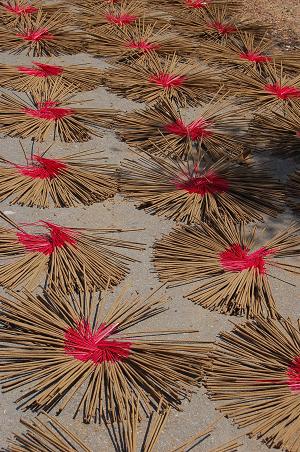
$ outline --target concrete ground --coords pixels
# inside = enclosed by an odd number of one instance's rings
[[[141,261],[131,265],[131,272],[128,278],[117,288],[116,293],[125,285],[131,285],[132,290],[146,294],[152,287],[157,287],[159,283],[151,263],[151,244],[163,234],[171,230],[175,223],[145,213],[134,208],[134,203],[126,201],[118,194],[115,198],[86,208],[52,209],[42,210],[17,206],[11,206],[7,203],[2,203],[0,208],[18,222],[31,222],[41,219],[50,219],[64,225],[70,225],[74,227],[98,227],[145,228],[141,231],[124,234],[124,238],[146,243],[146,252],[134,254]],[[230,330],[232,321],[239,323],[240,319],[227,317],[204,309],[183,298],[186,288],[180,288],[165,291],[170,299],[170,307],[168,311],[145,322],[145,330],[187,328],[199,330],[192,338],[207,341],[215,341],[219,330]],[[203,388],[194,394],[191,403],[184,402],[182,412],[172,412],[156,451],[168,451],[209,424],[219,416],[214,404],[208,400]],[[96,138],[84,144],[62,144],[58,142],[54,145],[48,155],[61,155],[86,149],[103,150],[109,162],[117,164],[125,158],[135,156],[126,144],[119,141],[112,131],[105,131],[102,138]],[[114,450],[109,438],[103,426],[82,424],[80,416],[76,420],[72,420],[73,406],[71,405],[58,417],[62,422],[79,436],[94,452],[105,451],[109,452]],[[14,400],[18,398],[18,391],[6,394],[0,394],[0,446],[5,447],[7,438],[14,432],[20,432],[22,429],[18,422],[20,417],[31,415],[17,410]],[[295,286],[286,284],[272,278],[271,283],[281,314],[296,319],[299,313],[298,299],[300,295]],[[111,107],[125,111],[130,111],[143,105],[115,96],[101,87],[93,91],[79,95],[78,99],[91,99],[90,106],[102,108]],[[234,427],[229,420],[221,418],[210,438],[196,446],[193,450],[203,452],[237,436],[242,432]],[[22,161],[22,153],[17,139],[0,138],[0,155],[13,161]],[[104,61],[82,54],[50,59],[53,64],[89,64],[101,68],[105,66]],[[272,165],[275,173],[283,178],[296,167],[292,160],[280,160],[263,155],[266,166]],[[292,220],[292,214],[288,210],[275,220],[267,219],[266,225],[269,229],[265,234],[268,238],[276,230],[281,228]],[[269,450],[258,441],[244,437],[244,444],[239,450],[243,452],[261,452]],[[30,64],[33,59],[23,55],[17,56],[1,53],[1,63]],[[295,276],[289,275],[283,278],[296,285]],[[41,145],[41,149],[46,149],[47,143]],[[272,274],[276,276],[278,272],[274,270]],[[26,144],[30,147],[30,143],[26,140]],[[40,61],[49,61],[44,58]]]

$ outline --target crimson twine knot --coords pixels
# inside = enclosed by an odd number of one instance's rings
[[[48,120],[53,121],[60,119],[67,116],[70,116],[74,113],[74,109],[67,108],[57,107],[58,103],[54,101],[50,101],[41,102],[37,103],[38,109],[24,108],[21,110],[26,114],[35,118],[44,119]]]
[[[221,265],[224,270],[236,272],[242,271],[246,269],[254,268],[261,274],[265,274],[266,270],[265,265],[266,265],[265,258],[270,255],[274,254],[276,251],[273,249],[267,249],[263,247],[254,252],[250,253],[248,248],[240,245],[241,244],[234,244],[229,248],[219,254],[219,260]]]
[[[159,86],[161,86],[164,88],[169,89],[173,87],[177,87],[182,86],[185,81],[187,78],[186,76],[182,76],[169,74],[164,72],[161,72],[161,73],[153,75],[149,78],[149,82],[154,83]]]
[[[33,160],[33,164],[29,165],[14,165],[22,175],[35,179],[52,179],[56,177],[60,174],[62,170],[68,166],[66,164],[58,160],[54,159],[49,159],[42,157],[38,155],[33,155],[32,162]]]
[[[211,124],[201,117],[187,125],[181,120],[177,120],[173,123],[168,124],[164,126],[164,130],[169,133],[177,135],[183,137],[187,137],[194,141],[211,136],[212,132],[206,129]]]
[[[260,63],[264,63],[272,61],[272,58],[268,56],[252,51],[246,51],[248,52],[240,53],[239,57],[244,60],[247,60],[251,62]]]
[[[21,7],[22,6],[16,5],[4,4],[3,7],[8,11],[13,14],[18,16],[22,15],[31,14],[37,12],[38,10],[37,8],[30,5]]]
[[[38,77],[42,77],[57,76],[62,74],[64,70],[62,67],[58,66],[45,64],[37,62],[33,62],[34,67],[30,68],[25,66],[18,66],[17,68],[18,72],[25,74],[34,76]]]
[[[188,7],[197,9],[206,8],[208,6],[209,0],[185,0],[185,2]]]
[[[75,328],[70,328],[65,332],[64,339],[64,349],[66,354],[73,357],[78,360],[84,362],[92,361],[93,363],[98,365],[104,362],[110,362],[115,363],[125,359],[129,356],[132,343],[118,340],[108,340],[108,338],[116,329],[118,325],[114,324],[107,326],[105,324],[101,324],[97,330],[93,332],[89,324],[86,320],[82,320]]]
[[[55,249],[64,247],[67,245],[76,245],[77,242],[75,238],[78,234],[78,232],[49,222],[44,221],[40,221],[40,223],[49,230],[50,234],[31,234],[24,232],[18,232],[17,235],[18,242],[28,251],[41,253],[45,255],[51,255],[55,250]]]
[[[16,36],[21,38],[26,41],[32,41],[36,42],[44,40],[52,40],[56,38],[53,35],[49,33],[48,29],[44,28],[36,30],[28,30],[28,31],[24,33],[16,34]]]
[[[121,14],[117,15],[111,14],[107,14],[105,17],[108,22],[119,26],[122,26],[130,24],[136,21],[138,18],[137,16],[128,14]]]
[[[222,24],[221,22],[217,21],[216,21],[208,24],[207,24],[209,28],[215,29],[217,32],[223,35],[225,35],[233,33],[237,31],[237,29],[236,27],[232,25]]]
[[[273,84],[266,84],[264,88],[267,93],[274,95],[280,99],[285,100],[289,98],[294,98],[292,97],[300,98],[300,89],[296,87],[290,86],[281,86],[280,84],[277,83]]]
[[[197,170],[196,173],[188,177],[188,179],[184,181],[175,181],[175,187],[178,189],[187,191],[189,193],[195,193],[201,196],[205,196],[207,194],[211,194],[220,193],[228,191],[229,187],[229,182],[225,179],[221,177],[213,171],[204,172],[202,175]]]
[[[132,40],[125,44],[125,48],[126,47],[134,49],[137,49],[143,52],[148,52],[159,49],[161,47],[157,44],[155,44],[149,43],[143,40],[139,41],[136,41]]]

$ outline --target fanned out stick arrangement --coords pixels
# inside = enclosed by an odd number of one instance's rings
[[[145,6],[143,2],[139,1],[124,1],[120,2],[113,2],[99,3],[90,4],[88,1],[80,5],[80,9],[76,15],[76,20],[80,26],[88,30],[88,31],[100,29],[105,29],[105,30],[117,28],[126,28],[135,24],[138,20],[143,18],[146,14]],[[149,22],[153,22],[153,16]],[[148,22],[146,18],[144,19]]]
[[[115,250],[119,248],[139,251],[143,249],[142,244],[124,241],[109,236],[114,233],[127,232],[120,229],[90,229],[66,227],[47,221],[41,220],[35,223],[29,223],[24,226],[20,225],[16,228],[10,228],[0,227],[0,285],[10,288],[24,287],[30,290],[35,289],[42,281],[48,287],[58,287],[67,292],[72,288],[95,287],[103,290],[107,285],[111,288],[120,283],[129,272],[129,263],[136,260]],[[23,228],[37,228],[43,231],[36,233],[28,232]]]
[[[181,12],[181,11],[174,12],[174,18],[172,22],[173,28],[181,34],[190,38],[195,39],[196,42],[203,41],[203,39],[207,38],[222,42],[229,40],[235,40],[238,32],[243,32],[252,33],[257,37],[264,38],[266,31],[266,27],[257,25],[257,23],[244,20],[235,20],[226,6],[221,7],[215,6],[211,6],[209,9],[195,10],[193,14]]]
[[[102,28],[89,32],[91,39],[87,51],[97,56],[112,57],[116,61],[122,61],[141,57],[146,58],[151,52],[159,55],[164,56],[178,52],[182,55],[192,55],[196,49],[194,44],[186,39],[184,39],[169,31],[169,24],[158,28],[157,26],[148,24],[142,19],[134,26],[127,28],[120,27],[109,30],[106,28]]]
[[[14,25],[24,20],[24,16],[30,18],[35,17],[40,10],[45,14],[52,14],[58,11],[58,9],[61,11],[65,10],[65,4],[61,3],[49,4],[43,4],[43,2],[39,1],[17,0],[2,0],[0,3],[0,24],[9,25]]]
[[[284,201],[283,187],[271,177],[270,173],[265,170],[254,166],[242,167],[237,163],[222,159],[213,164],[208,164],[200,160],[187,161],[149,156],[136,160],[129,160],[122,164],[120,184],[121,192],[127,197],[132,198],[141,203],[139,208],[145,208],[146,212],[166,216],[167,218],[188,223],[201,221],[211,221],[225,217],[238,222],[263,221],[262,214],[275,216],[283,209]],[[268,199],[263,195],[268,192]]]
[[[8,51],[12,53],[19,54],[24,52],[28,55],[35,57],[40,56],[56,56],[64,54],[70,54],[79,53],[82,49],[83,41],[87,38],[85,34],[72,25],[68,25],[72,22],[71,17],[68,13],[59,12],[50,15],[44,14],[40,10],[35,17],[25,17],[19,22],[12,27],[9,25],[0,27],[0,49],[3,51]]]
[[[154,406],[166,409],[169,405],[179,410],[183,398],[189,398],[198,385],[202,374],[202,367],[206,360],[211,345],[195,341],[180,339],[164,339],[165,334],[192,333],[184,330],[162,331],[132,332],[131,328],[144,320],[154,316],[165,310],[165,301],[153,291],[145,300],[137,296],[128,297],[124,293],[118,296],[107,311],[103,312],[103,301],[99,300],[94,292],[61,292],[56,290],[37,297],[30,293],[11,293],[11,298],[1,297],[1,309],[0,320],[5,326],[1,336],[0,355],[1,363],[0,377],[3,390],[7,392],[23,386],[23,392],[17,402],[20,406],[36,411],[43,410],[47,411],[55,407],[60,413],[82,388],[83,392],[77,405],[75,415],[81,410],[85,422],[104,419],[111,421],[127,418],[128,403],[139,401],[137,416],[140,420],[143,410],[150,414]]]
[[[21,419],[21,423],[27,430],[21,434],[15,434],[13,440],[9,440],[6,452],[21,452],[25,451],[36,452],[92,452],[75,434],[66,428],[63,424],[59,422],[53,416],[49,416],[47,413],[43,413],[30,420],[25,419]]]
[[[259,39],[253,34],[245,32],[238,32],[236,40],[228,40],[225,42],[221,42],[210,40],[204,41],[199,45],[197,50],[201,58],[208,63],[216,65],[216,67],[241,70],[247,72],[250,67],[259,72],[264,73],[265,65],[272,63],[280,70],[281,66],[283,67],[285,72],[299,72],[299,68],[297,62],[297,58],[291,55],[291,57],[274,49],[272,41],[264,37]]]
[[[31,67],[22,65],[18,66],[14,66],[5,64],[0,65],[0,86],[18,91],[33,92],[42,92],[51,88],[59,78],[61,86],[66,85],[73,91],[87,91],[92,90],[98,87],[102,84],[102,76],[103,72],[99,69],[91,67],[86,67],[82,65],[63,66],[43,63],[34,60]]]
[[[39,8],[32,3],[30,3],[26,0],[9,0],[5,1],[1,1],[0,6],[0,24],[7,24],[16,23],[20,21],[25,15],[31,16],[37,14]]]
[[[299,170],[294,173],[290,175],[288,180],[287,187],[288,203],[292,209],[293,210],[298,213],[300,213],[300,170]]]
[[[157,55],[150,53],[145,61],[137,61],[135,65],[123,64],[116,65],[114,69],[109,69],[104,72],[106,86],[112,91],[120,95],[124,95],[133,100],[140,102],[155,103],[162,99],[173,100],[182,106],[195,105],[201,100],[209,99],[211,93],[218,91],[220,84],[220,79],[216,71],[202,66],[193,60],[187,61],[176,55],[169,56],[163,60]]]
[[[294,76],[288,74],[284,72],[283,67],[277,68],[276,64],[266,63],[263,75],[253,69],[249,69],[247,73],[243,73],[240,71],[231,71],[228,75],[228,81],[225,85],[233,89],[236,97],[241,101],[246,103],[249,109],[257,109],[259,112],[271,110],[288,112],[295,102],[300,99],[300,77],[298,74]]]
[[[77,101],[72,94],[72,89],[60,83],[59,78],[48,91],[36,93],[27,93],[27,100],[15,94],[14,95],[0,94],[0,133],[13,137],[28,138],[41,142],[50,138],[55,139],[59,139],[64,142],[82,142],[90,140],[94,136],[101,136],[99,129],[105,127],[110,127],[118,111],[111,109],[106,109],[100,110],[96,108],[74,107],[74,103],[82,103],[82,101]]]
[[[161,156],[186,158],[194,152],[194,148],[208,156],[213,160],[217,160],[225,156],[231,159],[240,159],[248,153],[238,133],[246,129],[248,121],[245,117],[243,109],[235,105],[224,97],[216,96],[211,102],[198,105],[193,114],[195,119],[191,121],[186,121],[183,116],[183,111],[173,103],[166,101],[159,102],[155,106],[125,114],[120,114],[116,121],[116,129],[119,134],[129,145],[152,154]]]
[[[41,154],[33,154],[27,158],[25,153],[26,164],[17,164],[0,157],[0,201],[10,199],[10,204],[18,204],[33,207],[48,208],[52,204],[56,207],[74,207],[79,204],[88,205],[102,201],[115,195],[117,191],[117,183],[114,177],[115,167],[103,162],[104,158],[98,156],[99,152],[85,151],[57,158],[52,158],[45,157],[45,152]]]
[[[214,400],[219,402],[218,407],[224,415],[232,419],[239,427],[247,427],[251,437],[259,438],[268,446],[291,452],[300,452],[300,446],[300,330],[300,322],[294,324],[282,318],[278,320],[256,318],[255,321],[235,326],[233,331],[220,333],[220,339],[211,355],[211,365],[207,371],[206,384],[210,397]]]
[[[168,283],[185,284],[193,283],[195,287],[186,295],[189,299],[205,308],[225,314],[236,315],[244,315],[248,317],[264,316],[277,317],[276,305],[269,282],[269,270],[273,267],[280,270],[300,274],[300,266],[281,260],[285,258],[292,258],[300,254],[300,228],[294,225],[282,230],[258,249],[255,240],[256,228],[247,231],[244,224],[235,224],[228,220],[223,220],[210,225],[204,223],[178,227],[160,240],[154,244],[154,265],[160,280]]]
[[[199,54],[206,62],[214,64],[221,67],[226,66],[226,68],[239,69],[247,72],[249,67],[259,71],[263,71],[264,65],[269,62],[273,61],[272,43],[264,38],[257,40],[256,36],[250,33],[244,32],[243,33],[239,32],[236,40],[228,40],[224,43],[216,41],[205,41],[199,45],[198,50]]]

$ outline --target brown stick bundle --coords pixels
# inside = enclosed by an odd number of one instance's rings
[[[228,75],[228,82],[227,86],[233,90],[235,95],[239,100],[247,103],[249,109],[257,108],[259,112],[267,110],[280,110],[284,109],[285,113],[300,97],[300,75],[292,76],[285,73],[282,65],[278,69],[275,63],[266,63],[263,75],[249,67],[247,74],[240,71],[231,71]]]
[[[80,52],[83,47],[83,43],[87,36],[72,25],[72,18],[68,13],[62,12],[58,12],[50,15],[46,14],[39,10],[36,16],[32,17],[25,16],[12,28],[10,24],[0,27],[0,50],[18,54],[24,52],[28,55],[37,56],[56,56],[64,54],[72,54]]]
[[[25,426],[27,430],[23,433],[21,435],[15,434],[13,440],[9,440],[8,446],[5,450],[8,452],[21,452],[25,451],[36,452],[92,452],[88,447],[84,445],[80,439],[72,432],[59,422],[53,417],[46,414],[47,413],[43,413],[30,420],[21,419],[21,424]]]
[[[198,104],[199,100],[203,100],[208,99],[210,94],[217,91],[220,84],[220,80],[216,71],[208,68],[204,68],[195,61],[183,61],[180,57],[175,54],[167,57],[163,61],[157,54],[149,53],[147,60],[135,62],[134,65],[119,64],[105,72],[105,82],[108,88],[120,95],[125,95],[129,98],[141,102],[153,103],[162,99],[173,100],[178,104],[182,106]]]
[[[234,69],[239,69],[248,72],[249,67],[259,71],[263,70],[265,64],[273,60],[273,55],[272,42],[263,38],[258,40],[255,35],[245,32],[238,32],[236,40],[226,40],[225,42],[211,41],[203,41],[198,47],[199,56],[209,63],[213,63],[217,66],[223,67],[224,66]]]
[[[64,3],[45,4],[41,1],[15,0],[2,0],[0,3],[0,23],[7,25],[8,24],[11,26],[16,24],[22,21],[24,17],[32,18],[37,15],[39,10],[43,12],[43,14],[52,14],[58,11],[66,10]]]
[[[144,208],[147,213],[162,215],[170,219],[187,223],[227,218],[237,222],[242,221],[249,222],[254,220],[263,221],[262,214],[274,216],[283,210],[284,202],[283,188],[268,172],[256,166],[243,167],[238,163],[222,159],[215,163],[210,163],[196,159],[185,161],[178,159],[168,159],[149,155],[138,160],[125,160],[121,167],[121,175],[120,184],[121,192],[127,197],[135,199],[140,203],[139,208]],[[264,196],[268,192],[268,199]]]
[[[111,29],[105,27],[101,27],[96,30],[90,30],[89,34],[91,38],[86,50],[94,55],[104,57],[111,57],[116,61],[122,61],[134,58],[146,57],[153,53],[161,55],[165,55],[174,54],[175,50],[181,55],[190,55],[194,53],[196,49],[193,43],[182,38],[169,31],[169,25],[165,25],[159,28],[154,24],[148,24],[143,20],[139,20],[136,24],[129,27],[115,27]]]
[[[289,176],[287,187],[288,203],[290,206],[295,212],[300,213],[300,170],[299,170]]]
[[[246,154],[240,138],[234,135],[247,127],[248,121],[245,117],[243,109],[235,105],[224,97],[215,97],[211,102],[199,104],[193,113],[193,122],[187,122],[184,117],[184,112],[174,104],[164,100],[152,107],[130,113],[120,114],[116,121],[117,132],[130,146],[134,146],[153,154],[162,156],[186,158],[194,152],[194,148],[199,149],[213,159],[217,160],[225,156],[231,159],[239,158]]]
[[[277,321],[270,319],[257,318],[255,321],[236,326],[233,331],[220,333],[221,340],[217,345],[211,356],[211,366],[207,372],[206,385],[211,398],[220,402],[219,408],[224,415],[229,417],[241,427],[250,427],[250,436],[263,440],[266,445],[291,452],[300,452],[300,399],[299,395],[300,359],[300,321],[297,326],[282,318]]]
[[[106,235],[127,231],[119,229],[94,229],[65,227],[48,221],[41,220],[35,223],[26,224],[27,228],[35,226],[43,230],[38,233],[28,233],[25,228],[18,225],[18,229],[0,228],[1,235],[0,240],[0,285],[11,288],[25,287],[29,290],[35,289],[42,281],[48,287],[60,287],[66,292],[75,287],[82,289],[85,283],[89,288],[94,287],[102,289],[108,285],[113,287],[120,283],[130,271],[129,262],[136,262],[133,258],[113,250],[118,248],[139,251],[143,249],[142,244],[112,238]]]
[[[68,86],[72,85],[72,91],[86,91],[95,89],[102,84],[102,77],[103,71],[97,68],[87,67],[80,65],[60,66],[42,63],[33,60],[32,66],[15,66],[4,64],[0,65],[0,86],[18,91],[33,92],[42,92],[51,88],[59,78],[60,82]]]
[[[98,129],[102,127],[109,127],[112,123],[117,111],[110,109],[102,109],[73,107],[73,103],[80,103],[83,101],[77,101],[72,94],[73,90],[72,87],[64,85],[58,78],[50,88],[44,92],[32,93],[27,93],[28,101],[25,100],[17,95],[10,95],[4,94],[0,95],[0,133],[13,137],[30,138],[39,141],[43,141],[50,138],[55,139],[59,139],[65,142],[81,142],[88,141],[93,136],[101,136]]]
[[[253,34],[259,38],[264,37],[267,29],[266,26],[257,25],[257,23],[246,20],[240,20],[233,17],[226,5],[221,7],[215,5],[205,9],[194,9],[194,13],[184,13],[184,11],[173,11],[174,19],[172,22],[174,29],[184,36],[198,40],[203,42],[203,38],[209,38],[222,41],[234,38],[235,39],[238,32],[245,32]]]
[[[133,332],[131,327],[165,310],[165,300],[153,292],[144,300],[137,295],[129,297],[123,294],[116,297],[109,309],[104,311],[103,304],[94,293],[84,292],[61,292],[57,291],[38,296],[28,293],[11,293],[12,299],[1,297],[1,309],[0,320],[6,325],[1,335],[0,357],[1,365],[0,376],[3,390],[7,392],[23,386],[23,392],[17,403],[27,409],[47,411],[57,406],[58,413],[62,411],[80,390],[83,391],[76,409],[75,416],[82,410],[84,422],[98,421],[104,418],[113,421],[126,418],[126,408],[130,402],[139,400],[138,415],[140,420],[143,411],[150,414],[163,398],[162,408],[169,406],[179,409],[183,398],[189,398],[192,392],[199,384],[203,367],[210,349],[210,344],[189,340],[177,339],[166,339],[163,335],[188,333],[192,331],[163,331]]]
[[[81,5],[77,15],[77,21],[80,26],[90,31],[91,30],[97,31],[98,29],[111,30],[119,28],[124,29],[129,28],[141,20],[146,24],[153,24],[155,21],[155,25],[160,27],[168,22],[167,16],[162,13],[157,13],[157,10],[153,11],[142,1],[123,0],[119,2],[109,3],[97,3]]]
[[[244,224],[235,224],[225,219],[221,222],[217,222],[212,226],[204,223],[197,225],[178,227],[154,244],[154,266],[161,281],[180,284],[197,283],[194,289],[187,294],[187,298],[207,309],[217,311],[223,314],[238,315],[244,315],[248,317],[261,316],[269,316],[275,318],[277,315],[275,302],[269,282],[269,269],[273,267],[292,273],[300,274],[300,266],[280,261],[282,258],[293,257],[300,253],[300,228],[294,225],[282,230],[258,249],[255,243],[256,228],[247,231]],[[208,278],[209,282],[202,282]]]
[[[263,148],[271,149],[273,153],[277,154],[282,157],[288,157],[292,154],[299,155],[300,135],[300,102],[292,102],[284,112],[277,111],[273,112],[261,112],[260,114],[256,114],[254,120],[250,124],[248,136],[248,142],[254,147],[260,146]]]
[[[88,205],[102,201],[115,195],[117,191],[117,184],[114,178],[115,167],[102,162],[105,158],[98,157],[99,152],[81,151],[81,152],[57,158],[46,158],[44,154],[38,153],[26,158],[26,165],[17,164],[0,157],[0,201],[11,199],[10,204],[18,204],[33,207],[48,208],[52,203],[56,207],[74,207],[79,204]]]

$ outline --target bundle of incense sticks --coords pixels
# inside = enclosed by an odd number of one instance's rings
[[[73,288],[81,289],[85,287],[102,289],[108,286],[113,287],[121,282],[129,272],[129,263],[136,260],[116,250],[120,248],[139,251],[143,249],[142,244],[113,238],[110,234],[114,233],[127,232],[120,229],[94,229],[66,227],[47,221],[41,220],[34,223],[28,223],[24,225],[16,225],[12,228],[0,227],[0,285],[10,288],[25,287],[30,290],[34,289],[42,282],[49,287],[59,287],[67,292]],[[33,233],[27,231],[38,228],[39,233]]]
[[[75,415],[82,410],[84,422],[103,419],[114,421],[127,418],[127,407],[133,402],[139,401],[137,417],[141,418],[143,412],[150,414],[156,405],[165,410],[169,405],[179,410],[183,399],[189,398],[197,387],[202,376],[202,369],[210,349],[210,344],[188,339],[166,339],[164,335],[171,334],[193,333],[191,330],[141,331],[133,332],[131,328],[165,310],[165,299],[154,291],[144,299],[136,295],[130,297],[123,292],[115,298],[109,309],[104,310],[103,300],[99,299],[94,291],[61,291],[56,289],[38,296],[31,293],[10,292],[10,298],[1,297],[1,309],[0,320],[5,326],[2,334],[0,379],[4,391],[10,391],[22,386],[23,391],[17,402],[24,407],[37,411],[43,409],[47,411],[56,406],[60,413],[79,391],[83,391],[77,406]]]
[[[99,129],[105,127],[110,127],[118,111],[111,109],[105,109],[89,108],[78,106],[74,106],[74,103],[83,103],[76,100],[72,94],[72,88],[63,84],[58,78],[53,85],[46,90],[27,94],[28,101],[16,95],[0,94],[0,133],[13,137],[30,138],[40,142],[50,138],[55,139],[59,138],[63,142],[82,142],[90,140],[92,136],[101,136]]]
[[[12,27],[9,24],[0,26],[0,49],[6,51],[17,54],[24,52],[35,57],[38,56],[57,56],[63,54],[74,54],[80,52],[83,48],[83,43],[88,36],[72,25],[72,17],[67,13],[58,11],[50,15],[46,14],[39,10],[35,16],[25,16]]]
[[[4,64],[0,65],[0,86],[18,91],[33,92],[43,92],[52,88],[59,78],[61,86],[67,85],[71,91],[88,91],[96,88],[102,84],[102,77],[103,71],[99,69],[91,67],[86,67],[82,65],[78,65],[64,66],[38,62],[33,60],[32,66],[25,66],[23,65],[15,66]]]
[[[179,159],[172,159],[148,155],[137,160],[129,160],[124,162],[121,167],[120,189],[125,196],[139,201],[140,208],[144,208],[147,212],[165,216],[171,219],[188,223],[226,218],[239,222],[247,222],[255,220],[264,221],[262,214],[275,216],[284,209],[284,193],[280,183],[273,178],[269,172],[257,166],[242,167],[237,162],[221,159],[216,163],[207,163],[198,159],[186,161]],[[268,200],[264,197],[265,193],[269,194]]]
[[[102,201],[115,195],[117,191],[117,183],[114,176],[116,167],[103,162],[104,158],[98,157],[99,151],[85,151],[57,158],[46,158],[44,153],[33,154],[28,156],[24,153],[26,160],[26,164],[18,164],[0,157],[0,201],[9,199],[11,204],[18,204],[31,207],[36,206],[42,208],[46,208],[52,205],[56,207],[74,207],[80,204],[87,205]]]
[[[273,267],[288,272],[300,274],[300,267],[283,259],[288,257],[292,258],[300,254],[300,243],[299,226],[293,224],[279,232],[258,249],[255,241],[256,227],[247,230],[244,223],[235,224],[230,220],[217,221],[210,225],[205,223],[178,227],[154,244],[154,265],[161,281],[178,285],[187,284],[195,284],[186,297],[208,309],[231,315],[244,315],[248,317],[264,316],[276,318],[278,315],[274,298],[269,281],[269,272]]]

